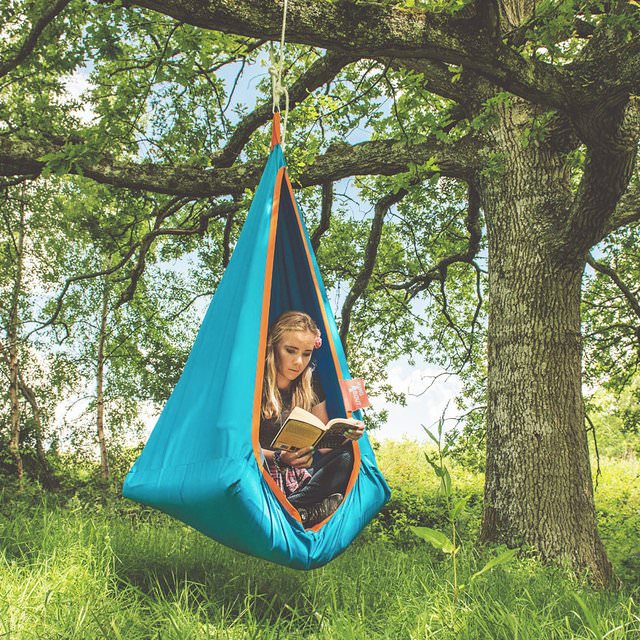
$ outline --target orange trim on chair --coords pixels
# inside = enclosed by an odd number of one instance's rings
[[[274,112],[272,122],[272,128],[271,151],[276,144],[281,144],[281,131],[280,112]],[[279,187],[276,188],[279,190]]]
[[[259,441],[263,379],[269,316],[276,234],[280,202],[281,187],[286,168],[282,167],[277,171],[271,215],[262,305],[262,311],[256,371],[256,380],[253,406],[252,427],[252,447],[260,470],[276,498],[294,519],[301,523],[300,514],[288,501],[285,495],[264,467],[261,460],[261,449]],[[274,118],[274,135],[277,128],[279,134],[279,114],[275,113]]]
[[[296,219],[307,257],[308,264],[314,285],[330,348],[335,371],[339,381],[343,378],[334,342],[330,332],[326,329],[328,325],[328,321],[324,307],[322,297],[314,269],[309,247],[303,229],[301,217],[296,204],[292,186],[286,170],[284,175],[294,210],[296,214]],[[357,441],[353,441],[354,457],[354,463],[353,468],[345,493],[345,498],[354,486],[360,470],[361,462],[360,450]],[[331,516],[310,529],[316,532]],[[346,411],[347,417],[351,417],[352,412]]]

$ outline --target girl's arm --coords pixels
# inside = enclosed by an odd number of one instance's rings
[[[280,460],[282,464],[296,468],[306,468],[311,466],[313,453],[311,447],[306,447],[295,452],[281,452]],[[269,463],[273,463],[274,459],[274,451],[272,450],[262,449],[266,459]]]
[[[329,420],[326,404],[326,400],[314,406],[311,410],[311,414],[312,413],[326,424]],[[321,448],[317,450],[321,454],[325,454],[331,450],[327,448]]]
[[[326,404],[326,400],[314,406],[311,410],[311,413],[318,417],[322,422],[326,424],[329,420]]]

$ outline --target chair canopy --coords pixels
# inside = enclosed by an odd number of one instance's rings
[[[323,345],[314,352],[315,373],[326,395],[329,416],[347,416],[338,381],[351,378],[335,322],[304,222],[296,204],[279,139],[279,119],[276,113],[272,148],[233,255],[208,309],[180,379],[169,398],[142,452],[125,479],[123,496],[164,511],[218,541],[240,551],[300,570],[322,566],[344,550],[390,497],[390,490],[379,470],[366,432],[354,446],[354,466],[342,505],[328,520],[306,531],[299,516],[265,470],[258,440],[266,339],[269,326],[282,312],[292,309],[304,311],[314,318],[323,335]]]

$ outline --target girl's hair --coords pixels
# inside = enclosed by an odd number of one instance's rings
[[[305,313],[297,311],[287,311],[278,317],[270,329],[267,339],[261,414],[263,419],[270,419],[281,416],[283,409],[283,404],[281,395],[276,383],[277,375],[276,350],[282,339],[285,332],[292,331],[309,332],[316,336],[320,335],[319,329],[313,319]],[[318,399],[312,387],[312,378],[313,368],[310,362],[302,373],[292,384],[292,407],[298,406],[309,411],[317,403]]]

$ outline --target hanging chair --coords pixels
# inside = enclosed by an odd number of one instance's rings
[[[350,378],[345,356],[305,225],[296,204],[280,142],[279,113],[274,114],[272,148],[235,250],[206,314],[182,374],[142,452],[124,481],[123,496],[163,511],[216,540],[239,551],[300,570],[323,566],[346,548],[389,498],[390,490],[378,468],[366,433],[354,444],[354,464],[343,503],[329,519],[306,531],[300,518],[263,466],[264,459],[258,441],[264,364],[268,327],[285,310],[301,310],[312,316],[325,338],[321,348],[315,351],[316,373],[325,394],[330,417],[347,415],[338,381]]]

